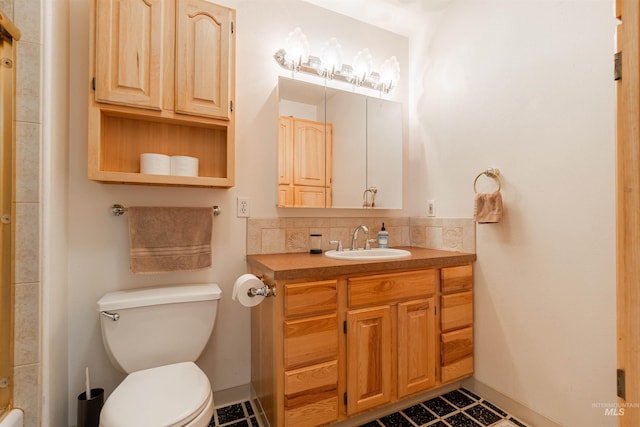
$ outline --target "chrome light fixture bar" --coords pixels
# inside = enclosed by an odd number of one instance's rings
[[[396,86],[399,78],[400,69],[397,59],[394,55],[385,61],[380,71],[372,71],[372,57],[368,49],[364,49],[358,53],[354,59],[354,66],[341,62],[342,51],[340,46],[335,38],[330,39],[324,46],[322,57],[309,55],[306,37],[298,27],[290,33],[285,43],[290,49],[282,48],[275,52],[274,57],[279,66],[293,73],[297,72],[337,81],[342,81],[356,86],[368,88],[388,93]]]

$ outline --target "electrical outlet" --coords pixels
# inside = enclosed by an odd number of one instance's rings
[[[246,197],[238,197],[237,200],[237,217],[245,217],[245,218],[250,216],[250,210],[249,199]]]
[[[436,211],[435,200],[428,200],[427,203],[427,216],[430,217],[435,217],[436,215]]]

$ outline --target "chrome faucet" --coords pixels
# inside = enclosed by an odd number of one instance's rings
[[[365,241],[365,245],[364,249],[370,249],[370,246],[368,236],[368,228],[364,225],[359,225],[354,231],[352,239],[351,250],[356,250],[357,248],[357,241],[358,233],[361,229],[365,234],[366,236]]]

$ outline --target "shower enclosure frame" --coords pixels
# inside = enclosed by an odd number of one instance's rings
[[[12,409],[13,376],[12,372],[13,360],[13,339],[14,319],[13,314],[15,273],[14,275],[15,230],[13,218],[15,218],[15,101],[15,43],[20,37],[19,31],[1,10],[0,13],[0,164],[1,168],[0,175],[0,420]]]

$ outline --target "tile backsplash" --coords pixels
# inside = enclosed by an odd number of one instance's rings
[[[368,239],[376,239],[383,222],[389,234],[389,247],[410,246],[466,252],[475,252],[475,224],[472,219],[462,218],[425,218],[421,217],[367,218],[279,218],[259,219],[249,218],[247,222],[247,255],[261,254],[307,252],[309,248],[309,235],[313,233],[322,234],[322,250],[335,249],[336,245],[329,242],[340,240],[345,248],[350,248],[354,229],[362,223],[369,228]],[[364,246],[364,234],[359,232],[358,247]],[[372,248],[377,245],[372,242]]]

